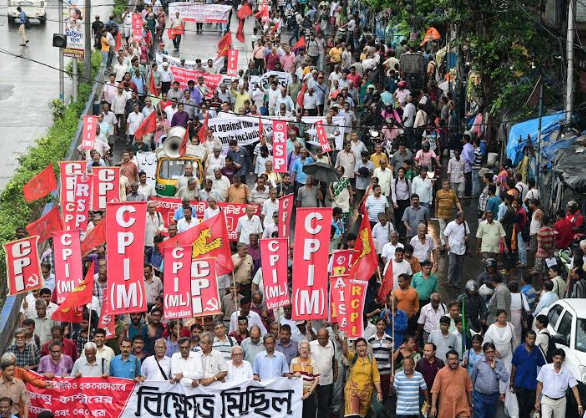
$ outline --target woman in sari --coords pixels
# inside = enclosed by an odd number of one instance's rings
[[[376,389],[377,396],[377,401],[382,403],[383,399],[381,384],[376,359],[367,353],[367,341],[363,338],[358,338],[354,344],[355,351],[349,350],[347,337],[343,341],[342,352],[349,364],[349,374],[344,391],[345,407],[344,417],[359,417],[364,418],[369,411],[373,396],[374,389]]]
[[[348,226],[348,222],[350,217],[350,206],[352,203],[353,197],[353,193],[349,178],[345,176],[344,167],[340,166],[337,170],[340,176],[339,180],[330,185],[329,191],[332,202],[332,207],[340,207],[343,212],[343,220],[345,225]]]
[[[421,355],[418,351],[417,341],[414,336],[407,336],[403,344],[399,348],[399,349],[394,351],[393,357],[393,361],[395,364],[395,374],[398,372],[403,370],[403,363],[406,358],[410,358],[413,359],[415,365],[419,361],[417,360],[421,359]]]
[[[513,352],[518,343],[515,337],[515,329],[512,323],[508,322],[507,314],[505,310],[499,309],[496,313],[496,321],[494,324],[490,325],[484,337],[484,343],[490,342],[494,344],[497,351],[496,356],[502,360],[508,372],[511,373]],[[507,387],[507,382],[499,382],[500,392],[504,394]]]

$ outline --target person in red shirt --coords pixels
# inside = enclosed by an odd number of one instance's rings
[[[273,47],[270,53],[265,57],[266,65],[267,70],[272,71],[276,70],[276,65],[279,61],[280,63],[280,58],[277,52],[275,47]]]
[[[52,339],[44,344],[41,350],[41,355],[44,356],[49,354],[49,347],[51,343],[55,341],[59,341],[62,345],[62,353],[67,355],[71,357],[74,362],[78,357],[78,353],[76,345],[73,341],[64,337],[63,329],[61,325],[54,325],[51,329],[51,333]]]
[[[555,239],[555,245],[557,249],[563,249],[567,248],[571,246],[574,240],[574,233],[572,230],[572,224],[570,220],[566,218],[566,213],[561,209],[556,212],[557,219],[554,225]]]
[[[121,168],[120,174],[126,176],[130,182],[138,182],[138,171],[137,167],[135,163],[131,161],[131,152],[127,150],[122,153],[122,157]]]
[[[361,77],[357,72],[356,74],[356,70],[354,66],[353,65],[350,69],[350,74],[348,74],[347,79],[347,80],[352,81],[355,88],[360,89],[361,81]]]
[[[570,221],[572,226],[572,230],[574,233],[574,240],[578,240],[584,238],[584,218],[581,214],[578,205],[575,201],[569,201],[567,204],[567,214],[566,219]]]

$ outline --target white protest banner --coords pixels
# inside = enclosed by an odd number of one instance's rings
[[[155,187],[156,183],[157,158],[155,152],[138,152],[136,156],[137,165],[139,172],[144,171],[147,176],[147,183]]]
[[[251,91],[257,88],[260,83],[265,89],[268,87],[268,82],[270,78],[276,76],[281,87],[286,87],[292,80],[291,74],[286,72],[273,71],[269,71],[261,76],[250,76],[250,85]]]
[[[317,147],[321,146],[320,142],[317,136],[317,130],[315,124],[318,121],[322,121],[324,128],[326,128],[326,134],[327,132],[327,127],[331,124],[327,122],[325,117],[313,117],[309,116],[307,117],[302,117],[302,122],[307,124],[310,126],[307,126],[305,132],[309,134],[310,138],[309,143]],[[332,125],[338,125],[338,128],[335,132],[336,134],[334,139],[335,149],[340,150],[342,149],[343,141],[345,132],[344,119],[342,116],[332,117]],[[328,140],[330,139],[328,136]]]
[[[165,61],[172,65],[179,66],[183,68],[192,69],[196,69],[196,64],[195,60],[185,60],[181,65],[181,59],[174,57],[170,55],[157,53],[156,56],[156,61],[159,66]],[[223,66],[224,57],[222,56],[214,61],[214,68],[219,72]],[[230,80],[230,77],[225,76],[223,81]]]
[[[237,140],[239,146],[249,145],[259,141],[259,121],[258,117],[235,116],[236,115],[220,112],[217,118],[209,119],[208,128],[213,132],[215,137],[219,138],[222,143],[224,149],[228,149],[228,142],[233,139]],[[273,130],[273,124],[271,119],[262,118],[263,128],[264,134],[271,137]]]
[[[27,388],[30,394],[29,418],[36,418],[38,414],[49,407],[56,417],[74,416],[132,418],[182,418],[189,417],[224,418],[240,417],[255,418],[301,418],[303,407],[303,382],[302,378],[286,378],[264,379],[258,382],[251,379],[230,381],[224,383],[216,382],[206,386],[201,385],[196,388],[184,384],[161,381],[148,380],[140,384],[128,379],[92,377],[51,379],[52,388],[37,388],[28,383]]]
[[[177,2],[168,4],[168,16],[175,16],[178,11],[181,18],[185,21],[204,23],[227,23],[229,13],[232,7],[231,5],[208,4],[202,3]]]

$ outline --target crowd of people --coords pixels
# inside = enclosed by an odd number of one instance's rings
[[[347,2],[274,2],[267,20],[255,23],[251,61],[236,80],[211,92],[202,76],[180,87],[169,66],[186,64],[155,60],[156,53],[169,55],[164,42],[165,28],[183,26],[180,16],[167,17],[165,4],[148,5],[141,0],[136,10],[144,19],[143,43],[131,41],[131,13],[103,24],[98,15],[92,27],[108,79],[104,85],[95,149],[81,155],[93,166],[121,165],[120,200],[147,202],[144,275],[149,311],[116,317],[116,334],[107,339],[107,331],[96,327],[109,277],[105,244],[84,255],[84,270],[95,261],[94,299],[79,324],[58,323],[50,318],[56,306],[53,251],[50,247],[42,256],[44,287],[26,295],[13,343],[1,357],[0,416],[28,418],[29,396],[23,383],[49,388],[53,377],[110,376],[135,380],[165,380],[193,387],[245,379],[264,380],[282,376],[303,378],[303,418],[394,414],[398,417],[495,417],[498,403],[514,393],[521,418],[528,418],[534,408],[547,418],[566,416],[566,394],[570,388],[579,409],[570,412],[584,414],[575,378],[564,364],[565,352],[557,348],[547,330],[549,319],[543,312],[559,299],[586,297],[583,244],[576,250],[568,273],[555,257],[555,251],[571,248],[585,236],[584,219],[575,201],[553,215],[541,204],[538,186],[525,170],[504,159],[498,167],[487,164],[489,148],[480,106],[473,112],[458,116],[453,95],[437,87],[447,71],[436,60],[433,45],[413,46],[405,39],[383,44],[364,21],[363,10]],[[350,341],[335,322],[293,320],[290,305],[277,310],[266,309],[259,239],[278,236],[278,198],[294,193],[296,207],[333,207],[330,250],[354,249],[360,216],[368,216],[382,274],[371,277],[364,306],[364,337]],[[220,278],[221,316],[163,321],[163,258],[158,244],[191,228],[219,212],[218,202],[250,204],[236,226],[237,242],[233,247],[234,277]],[[159,149],[174,126],[189,129],[188,155],[196,157],[199,164],[185,165],[176,190],[182,205],[167,228],[152,199],[157,193],[133,160],[137,152]],[[253,146],[241,146],[235,139],[224,145],[204,124],[220,112],[251,116],[289,117],[287,145],[288,173],[273,172],[271,137],[263,134]],[[303,116],[322,116],[333,153],[327,154],[314,144]],[[305,173],[304,166],[317,161],[331,166],[340,179],[327,183]],[[401,67],[405,56],[419,55],[426,65],[421,84]],[[252,90],[249,78],[267,71],[290,72],[292,81],[283,86],[276,77]],[[157,112],[157,132],[135,138],[135,132],[152,112]],[[464,264],[472,258],[481,258],[485,268],[474,277],[464,277]],[[211,75],[222,71],[211,58],[204,65],[198,58],[194,68]],[[206,201],[209,206],[199,220],[192,206],[193,201]],[[393,280],[392,292],[379,295],[381,280]],[[448,300],[439,283],[456,291],[455,300]],[[88,230],[101,222],[102,213],[94,212]],[[291,291],[293,244],[289,256],[288,284]],[[185,30],[184,37],[197,36],[206,26],[198,23],[195,33]],[[343,116],[343,135],[332,119]],[[174,49],[181,49],[181,35],[175,36]],[[447,259],[447,273],[440,270],[440,259]],[[208,131],[202,144],[199,131]],[[121,159],[114,151],[122,145]],[[116,38],[123,43],[116,51]]]

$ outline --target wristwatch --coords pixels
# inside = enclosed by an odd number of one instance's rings
[[[217,381],[218,380],[216,376],[214,376],[214,381]]]

